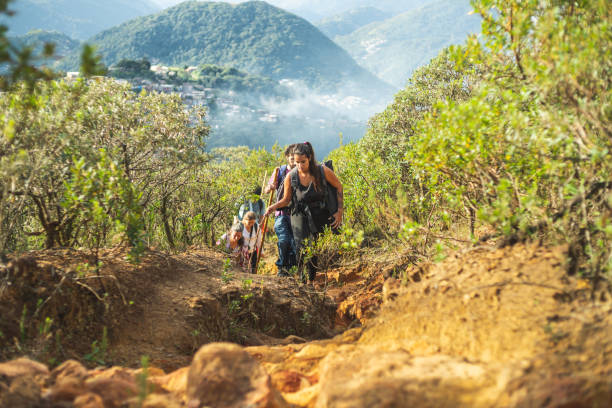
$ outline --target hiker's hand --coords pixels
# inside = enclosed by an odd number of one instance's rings
[[[269,215],[275,210],[272,205],[267,208],[265,214],[264,212],[264,217]]]
[[[340,209],[333,215],[334,220],[331,225],[332,228],[337,229],[342,223],[342,217],[343,211],[344,210]]]

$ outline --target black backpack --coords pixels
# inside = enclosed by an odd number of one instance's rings
[[[334,186],[328,184],[325,175],[323,166],[320,166],[323,186],[326,192],[325,199],[325,209],[326,207],[331,215],[335,214],[338,210],[337,188],[333,187]],[[333,164],[332,160],[327,160],[323,165],[333,171]]]
[[[329,184],[326,179],[323,165],[333,171],[333,164],[332,160],[328,160],[319,166],[321,173],[321,179],[324,191],[325,191],[325,197],[321,204],[321,208],[326,208],[332,217],[338,210],[337,189]],[[298,188],[299,179],[298,176],[297,169],[295,169],[290,173],[291,177],[291,184],[294,196],[297,188]]]

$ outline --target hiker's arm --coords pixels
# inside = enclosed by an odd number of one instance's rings
[[[323,166],[326,179],[329,184],[337,189],[337,194],[338,210],[334,215],[333,213],[334,221],[332,224],[332,228],[338,228],[342,222],[343,210],[343,187],[338,178],[332,170],[324,166]]]
[[[277,167],[273,173],[264,189],[264,193],[266,194],[270,193],[270,191],[276,190],[278,186],[275,184],[277,184],[278,174],[281,168]]]
[[[265,213],[265,217],[274,211],[279,208],[283,208],[289,205],[291,201],[292,194],[291,181],[288,175],[284,180],[284,191],[283,198],[275,204],[268,207]]]

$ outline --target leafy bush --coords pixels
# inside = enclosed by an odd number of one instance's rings
[[[610,106],[611,98],[610,17],[603,2],[594,0],[577,3],[500,1],[482,0],[474,3],[475,10],[483,16],[484,41],[471,38],[465,51],[455,53],[457,63],[481,64],[488,67],[483,83],[470,100],[458,103],[440,104],[418,125],[419,138],[412,139],[405,156],[417,173],[423,176],[431,192],[443,201],[442,206],[458,212],[463,206],[477,211],[480,220],[512,239],[532,236],[570,244],[573,270],[589,271],[595,275],[612,268],[610,253],[611,208],[609,202],[612,189]]]
[[[38,83],[34,90],[24,85],[0,96],[0,124],[5,130],[0,141],[0,221],[3,227],[0,234],[0,247],[2,252],[39,246],[44,243],[44,247],[84,245],[93,243],[87,236],[93,232],[83,227],[82,221],[92,222],[95,214],[97,227],[105,229],[110,220],[130,215],[140,218],[133,210],[140,205],[144,219],[161,218],[160,224],[164,223],[164,215],[155,211],[155,205],[173,195],[183,187],[190,171],[206,163],[208,157],[204,150],[208,129],[202,119],[205,112],[199,110],[185,111],[178,96],[155,94],[134,95],[126,86],[103,80],[71,85],[59,82]],[[129,226],[125,231],[133,245],[136,241]],[[126,214],[119,203],[131,209]],[[92,176],[91,184],[83,178]],[[127,226],[141,221],[127,221]],[[105,237],[100,243],[109,243]],[[94,211],[90,206],[100,207]],[[102,222],[101,216],[109,218]]]
[[[438,240],[427,237],[446,237],[442,232],[453,229],[446,239],[474,239],[478,228],[504,238],[503,243],[520,239],[541,239],[551,243],[569,243],[570,272],[581,271],[595,277],[612,270],[612,212],[611,101],[610,16],[604,1],[588,0],[579,2],[478,0],[473,2],[474,10],[483,17],[482,36],[469,38],[466,45],[447,50],[418,71],[386,110],[372,119],[368,133],[363,140],[333,153],[346,189],[347,217],[370,234],[387,230],[389,238],[397,235],[419,251],[433,253]]]

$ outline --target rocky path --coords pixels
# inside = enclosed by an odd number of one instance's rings
[[[441,262],[403,269],[395,280],[384,269],[398,271],[398,265],[359,262],[328,274],[327,294],[340,304],[337,314],[304,288],[268,275],[245,290],[240,274],[228,283],[208,269],[220,267],[222,259],[206,252],[192,252],[188,256],[172,257],[158,268],[173,271],[173,276],[158,276],[147,266],[150,288],[145,284],[138,290],[150,292],[150,302],[136,307],[115,332],[111,342],[118,356],[130,357],[146,351],[153,357],[146,376],[141,369],[116,367],[89,370],[74,360],[52,370],[25,359],[0,364],[0,402],[14,401],[24,389],[37,404],[65,401],[76,406],[103,407],[134,404],[143,406],[234,407],[405,407],[485,407],[514,406],[585,407],[612,406],[612,307],[607,292],[594,292],[587,281],[566,275],[564,268],[564,248],[545,248],[534,245],[517,245],[504,249],[472,248],[457,252]],[[232,334],[232,319],[246,330],[237,334],[246,346],[215,342],[201,346],[179,330],[186,325],[190,328],[217,309],[226,311],[216,322],[221,333]],[[227,306],[256,291],[263,309],[243,304],[241,310],[227,313]],[[314,328],[331,327],[333,318],[343,333],[329,338]],[[304,318],[318,307],[325,319],[313,323]],[[285,328],[303,336],[291,336],[269,323],[282,321]],[[164,328],[158,334],[150,324],[155,321]],[[182,285],[188,278],[193,284],[188,288]],[[125,280],[122,287],[137,283]],[[306,341],[309,334],[320,339]],[[157,294],[151,287],[163,288]],[[139,272],[129,275],[136,280]],[[127,337],[131,327],[133,338]]]

